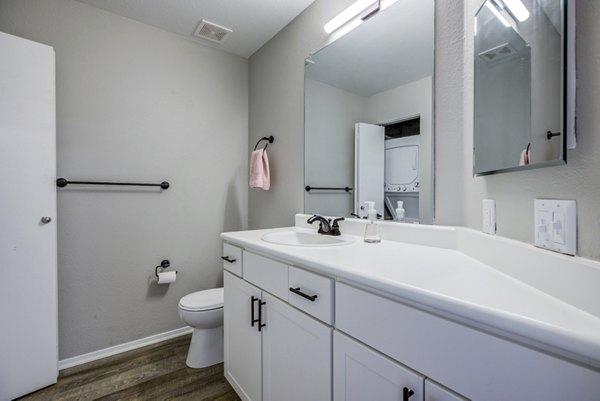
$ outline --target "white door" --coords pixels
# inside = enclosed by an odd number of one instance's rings
[[[0,317],[0,400],[12,399],[56,382],[58,369],[57,312],[57,247],[56,219],[55,76],[54,50],[50,47],[0,32],[0,258],[1,262]]]
[[[425,401],[468,401],[467,399],[428,379],[425,379]]]
[[[333,368],[334,396],[334,401],[370,401],[374,400],[389,401],[395,400],[412,401],[423,401],[423,383],[424,377],[336,331],[334,335],[334,364]]]
[[[267,293],[263,293],[263,298],[266,303],[265,327],[263,329],[263,401],[326,401],[331,399],[331,328],[308,316]]]
[[[261,291],[252,285],[228,272],[224,272],[224,363],[225,377],[244,401],[261,401],[262,397],[261,384],[261,334],[258,330],[258,323],[252,324],[252,317],[257,318]]]
[[[355,213],[362,217],[367,216],[367,208],[361,209],[364,205],[364,201],[374,201],[376,210],[380,215],[384,216],[384,178],[385,166],[384,162],[385,144],[385,130],[383,126],[374,125],[365,123],[355,123],[355,181],[354,185],[355,205],[354,204]]]

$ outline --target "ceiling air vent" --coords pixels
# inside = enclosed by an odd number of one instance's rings
[[[214,42],[219,43],[223,43],[232,31],[232,30],[213,23],[205,20],[201,20],[198,26],[194,32],[194,36]]]
[[[516,53],[515,49],[508,43],[503,44],[487,50],[483,52],[479,53],[479,57],[485,60],[489,63],[494,63],[509,57]]]

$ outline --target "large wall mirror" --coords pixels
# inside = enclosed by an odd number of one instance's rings
[[[399,0],[309,57],[305,65],[305,212],[337,216],[366,217],[365,201],[374,201],[379,214],[385,219],[433,224],[433,82],[434,60],[434,0]],[[398,202],[403,202],[404,220],[396,212]]]
[[[565,48],[566,36],[565,0],[486,0],[478,11],[475,18],[474,59],[475,66],[474,127],[474,175],[482,175],[549,166],[566,163],[566,136],[564,95],[566,78]]]

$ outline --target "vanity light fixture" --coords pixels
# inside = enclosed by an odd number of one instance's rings
[[[521,22],[525,21],[529,18],[530,14],[528,10],[521,0],[503,0],[504,3],[509,10],[514,16],[516,18]]]
[[[325,32],[329,34],[345,24],[352,19],[364,13],[365,16],[369,16],[379,10],[379,0],[374,1],[372,0],[358,0],[329,21],[324,26]]]
[[[355,28],[370,17],[387,8],[399,0],[358,0],[329,21],[324,26],[325,32],[329,34],[335,31],[344,25],[348,25],[343,31],[348,32]]]
[[[494,15],[505,27],[509,27],[511,26],[507,19],[501,14],[498,10],[491,2],[492,1],[487,1],[486,4],[487,7]]]

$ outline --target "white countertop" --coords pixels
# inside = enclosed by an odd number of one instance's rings
[[[600,368],[600,318],[536,288],[514,278],[455,249],[384,240],[377,244],[364,243],[361,236],[355,236],[355,241],[347,245],[327,247],[309,247],[272,244],[261,240],[262,236],[268,232],[291,230],[316,230],[296,227],[223,233],[220,237],[225,241],[249,250],[284,260],[290,264],[311,269],[345,282],[354,283],[407,300],[443,316],[511,338],[596,368]],[[436,228],[429,228],[434,234]],[[439,230],[449,230],[445,227]]]

